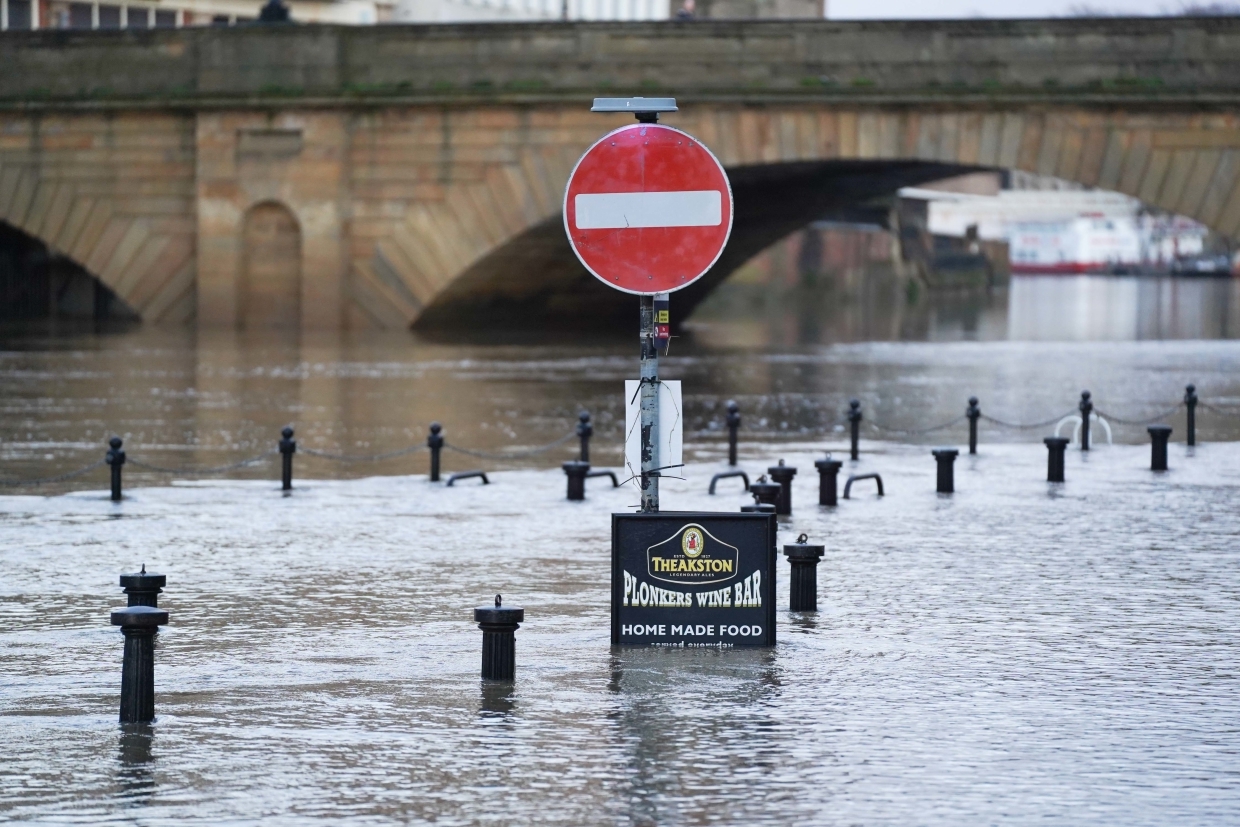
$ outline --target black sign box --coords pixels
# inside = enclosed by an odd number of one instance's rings
[[[680,647],[773,646],[775,642],[776,515],[757,513],[663,512],[612,515],[612,640],[613,644]]]

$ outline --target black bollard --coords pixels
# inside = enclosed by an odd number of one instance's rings
[[[585,499],[585,480],[591,466],[588,462],[574,461],[568,461],[561,464],[567,478],[567,499],[571,501],[581,501]]]
[[[591,417],[588,411],[583,410],[579,414],[579,422],[576,428],[577,435],[580,439],[580,448],[579,461],[583,463],[590,463],[589,448],[589,443],[594,431],[591,421]]]
[[[126,460],[126,455],[122,448],[123,443],[120,438],[114,436],[109,440],[110,449],[105,456],[105,461],[111,468],[111,501],[116,502],[122,501],[122,468]]]
[[[981,413],[977,397],[969,397],[966,415],[969,421],[969,453],[974,456],[977,452],[977,441],[978,423]]]
[[[850,410],[847,415],[850,426],[851,448],[851,459],[855,461],[859,459],[859,434],[860,424],[862,420],[861,403],[856,399],[852,399],[849,403]]]
[[[474,609],[474,619],[483,633],[481,678],[485,680],[512,681],[515,676],[515,632],[524,618],[524,610],[519,607],[502,607],[502,596],[497,593],[493,606],[484,606]]]
[[[296,442],[293,438],[295,430],[291,427],[286,427],[281,431],[282,438],[277,445],[282,456],[282,490],[287,491],[292,490],[293,460],[293,455],[296,451]]]
[[[750,485],[750,490],[757,504],[769,504],[778,514],[778,501],[783,487],[778,483],[768,481],[767,476],[763,476]]]
[[[815,462],[815,466],[820,474],[819,497],[819,505],[837,506],[838,484],[838,475],[843,463],[839,461],[831,459],[829,453],[826,458]]]
[[[1151,438],[1151,471],[1168,471],[1167,448],[1168,442],[1173,427],[1165,425],[1153,425],[1146,428]]]
[[[166,584],[166,576],[161,574],[147,573],[143,563],[140,573],[124,574],[119,577],[119,584],[127,595],[128,607],[143,606],[157,608],[158,595]]]
[[[1048,450],[1048,461],[1047,482],[1065,482],[1064,472],[1065,468],[1065,450],[1070,441],[1067,437],[1045,437],[1044,442]]]
[[[736,466],[738,463],[737,453],[738,451],[738,432],[741,422],[738,405],[735,401],[729,400],[726,405],[727,409],[726,423],[729,431],[729,466]]]
[[[1093,410],[1093,405],[1090,391],[1086,390],[1081,392],[1081,398],[1078,408],[1080,412],[1082,421],[1081,428],[1081,451],[1088,451],[1090,448],[1090,416]]]
[[[816,599],[817,595],[816,568],[824,554],[825,546],[807,544],[807,534],[800,534],[795,544],[785,544],[784,553],[790,565],[790,611],[817,611]]]
[[[942,448],[931,451],[937,462],[937,479],[936,492],[941,493],[954,493],[954,463],[959,453],[958,449],[948,448]]]
[[[167,611],[149,606],[131,606],[111,611],[110,617],[112,625],[120,626],[125,640],[124,647],[120,709],[120,723],[148,722],[154,719],[154,636],[158,626],[166,624],[169,618]]]
[[[1198,401],[1195,385],[1191,384],[1186,386],[1184,398],[1184,402],[1186,406],[1187,432],[1186,444],[1189,446],[1196,446],[1195,429],[1195,411]]]
[[[768,467],[768,473],[773,481],[781,487],[776,503],[776,514],[790,515],[792,511],[792,481],[797,472],[797,468],[786,466],[782,458],[776,466]]]
[[[442,428],[441,424],[433,421],[430,426],[430,432],[427,439],[427,444],[430,451],[430,482],[440,482],[440,455],[445,440],[441,434]]]

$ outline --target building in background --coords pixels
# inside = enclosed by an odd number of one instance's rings
[[[105,30],[167,28],[186,26],[231,25],[256,21],[262,4],[261,0],[167,0],[124,2],[69,2],[65,0],[0,0],[0,31],[17,31],[47,29],[98,29]],[[391,17],[395,0],[285,0],[291,11],[293,20],[301,22],[370,25]]]
[[[1060,180],[1021,173],[977,173],[900,191],[901,214],[918,214],[908,204],[923,205],[925,231],[936,237],[1006,242],[1012,273],[1047,273],[1225,272],[1231,269],[1230,248],[1226,239],[1212,237],[1207,227],[1189,219],[1148,208],[1139,200],[1119,193],[1089,189]]]
[[[393,19],[397,22],[426,23],[483,22],[557,20],[667,20],[673,12],[669,4],[670,0],[397,0]]]
[[[440,22],[567,20],[600,21],[647,21],[701,19],[792,19],[821,18],[825,16],[825,0],[397,0],[394,18],[397,22]]]
[[[654,21],[690,18],[707,19],[795,19],[825,17],[825,0],[286,0],[293,22],[362,25],[393,22],[408,23],[520,22],[564,20],[601,21]],[[0,32],[46,29],[124,29],[167,28],[198,25],[233,25],[257,21],[261,0],[179,0],[76,2],[65,0],[0,0]]]

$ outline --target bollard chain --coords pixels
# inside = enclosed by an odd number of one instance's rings
[[[1223,416],[1232,417],[1240,417],[1240,410],[1230,410],[1198,401],[1198,407],[1208,410]]]
[[[16,487],[25,486],[37,486],[55,483],[75,478],[107,464],[107,460],[99,460],[94,463],[79,469],[50,477],[28,480],[6,479],[0,479],[0,486]]]
[[[1147,419],[1137,420],[1132,420],[1119,417],[1104,411],[1100,407],[1095,407],[1094,410],[1099,416],[1116,423],[1135,426],[1146,425],[1156,423],[1177,412],[1185,404],[1181,402],[1168,410]]]
[[[275,455],[279,452],[273,450],[236,462],[221,466],[202,468],[187,467],[175,468],[160,466],[144,462],[129,456],[127,461],[131,466],[158,473],[164,473],[178,475],[192,475],[224,473],[258,463]]]
[[[945,423],[927,428],[921,429],[908,430],[889,427],[870,419],[870,424],[878,430],[891,433],[909,435],[921,435],[945,429],[957,424],[967,419],[967,414],[962,414]]]
[[[1020,430],[1024,430],[1045,427],[1056,423],[1068,416],[1076,415],[1078,412],[1075,408],[1046,420],[1038,422],[1025,424],[1007,422],[988,415],[984,413],[980,414],[980,418],[996,425]]]
[[[578,436],[576,431],[572,431],[562,437],[548,444],[531,449],[509,452],[489,452],[463,448],[445,442],[443,448],[465,455],[483,459],[502,460],[523,458],[539,454],[559,446]]]
[[[419,452],[429,448],[424,444],[415,444],[415,445],[389,452],[371,455],[354,455],[338,454],[309,448],[303,445],[298,445],[298,452],[311,456],[323,459],[346,462],[371,462],[394,458]]]

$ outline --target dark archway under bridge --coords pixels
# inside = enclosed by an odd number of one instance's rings
[[[632,295],[608,288],[584,269],[568,245],[561,216],[557,215],[538,224],[487,255],[459,277],[421,316],[414,328],[432,336],[470,335],[479,331],[570,330],[623,333],[634,330],[637,303]],[[742,166],[728,170],[735,202],[735,219],[728,245],[716,265],[696,283],[674,294],[672,301],[674,326],[684,321],[710,293],[753,256],[815,220],[836,220],[887,225],[890,199],[898,189],[973,171],[978,167],[915,161],[829,161],[784,163]]]

